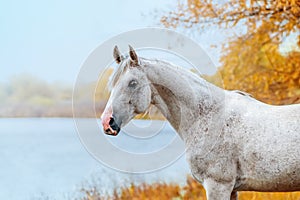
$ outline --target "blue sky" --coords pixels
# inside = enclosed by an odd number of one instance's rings
[[[62,1],[55,0],[51,1],[39,1],[35,0],[23,1],[12,0],[0,2],[0,23],[1,27],[0,48],[0,82],[9,80],[12,76],[24,73],[31,74],[42,79],[49,81],[60,81],[73,83],[81,65],[91,51],[104,41],[109,38],[119,33],[133,29],[159,25],[159,18],[155,16],[155,10],[161,11],[170,9],[175,5],[173,0],[153,0],[149,1],[127,0],[91,1],[76,1],[72,0]]]
[[[21,74],[30,74],[39,78],[52,82],[59,81],[73,84],[81,65],[91,52],[104,41],[120,33],[134,29],[152,26],[162,26],[159,22],[159,17],[166,11],[175,9],[176,4],[175,0],[116,0],[98,1],[94,0],[86,1],[62,0],[42,1],[34,0],[22,1],[11,0],[0,2],[0,70],[0,83],[8,81],[11,77]],[[197,31],[181,31],[190,36],[200,44],[212,59],[213,62],[218,65],[218,61],[220,54],[220,49],[209,48],[211,44],[219,44],[223,43],[228,35],[227,31],[212,29],[201,34]],[[289,37],[292,39],[287,39],[287,46],[282,49],[290,49],[289,45],[291,46],[295,44],[293,37]]]

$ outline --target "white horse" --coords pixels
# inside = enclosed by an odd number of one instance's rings
[[[171,124],[185,143],[187,159],[193,175],[206,189],[208,200],[230,200],[237,199],[237,191],[254,191],[277,192],[300,191],[300,105],[274,106],[265,104],[254,99],[245,93],[237,91],[226,91],[207,82],[192,72],[163,61],[139,58],[131,46],[127,59],[121,55],[117,47],[115,47],[113,56],[119,65],[111,80],[111,95],[102,116],[102,123],[106,134],[117,135],[122,127],[126,125],[135,115],[146,111],[151,104],[156,106]]]

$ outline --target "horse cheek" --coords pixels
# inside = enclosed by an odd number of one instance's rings
[[[138,113],[142,113],[146,111],[148,108],[150,104],[151,100],[151,92],[150,88],[144,88],[142,92],[141,92],[137,102],[136,109]]]
[[[145,94],[144,100],[145,98],[144,103],[144,108],[143,112],[147,110],[149,108],[151,101],[151,91],[150,87],[148,87],[144,89],[146,90],[144,94]]]

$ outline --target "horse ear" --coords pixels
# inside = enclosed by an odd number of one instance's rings
[[[138,64],[138,57],[135,51],[132,46],[129,45],[129,55],[131,60],[134,64]]]
[[[120,52],[117,46],[115,46],[113,52],[113,56],[117,64],[121,63],[121,62],[123,59],[123,57]]]

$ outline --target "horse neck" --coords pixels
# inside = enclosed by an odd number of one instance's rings
[[[152,102],[162,113],[181,137],[183,139],[185,139],[184,133],[197,121],[202,120],[204,124],[208,124],[203,121],[207,120],[206,116],[216,113],[221,107],[222,97],[224,95],[223,90],[209,83],[195,74],[187,70],[173,66],[164,62],[155,61],[147,63],[145,68],[147,76],[151,83],[152,91]]]

